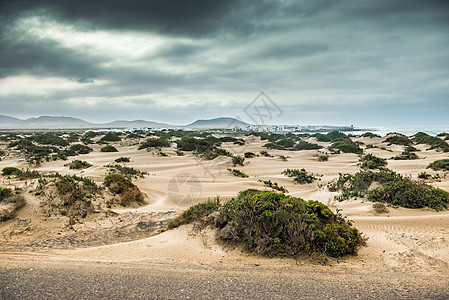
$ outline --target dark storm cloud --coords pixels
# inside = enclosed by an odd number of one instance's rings
[[[16,92],[0,96],[1,113],[18,111],[39,114],[71,114],[95,116],[95,109],[103,108],[111,119],[135,115],[145,119],[144,114],[189,122],[195,116],[205,118],[212,114],[218,103],[226,116],[240,111],[263,89],[288,110],[284,123],[304,121],[312,122],[313,117],[331,121],[361,119],[365,107],[378,116],[397,121],[393,113],[380,113],[392,107],[397,114],[403,106],[410,115],[415,115],[415,107],[426,108],[426,119],[441,118],[441,109],[447,109],[449,67],[449,1],[388,0],[380,1],[323,0],[319,1],[228,1],[224,0],[170,1],[125,1],[111,0],[89,1],[19,1],[3,1],[0,6],[0,80],[25,75],[38,79],[63,78],[75,84],[65,89],[48,89],[37,95]],[[169,109],[165,106],[170,104],[173,98],[181,99]],[[83,108],[78,103],[87,103]]]

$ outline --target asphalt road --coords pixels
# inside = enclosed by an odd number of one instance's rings
[[[250,266],[241,267],[185,265],[165,263],[120,264],[114,263],[91,263],[27,260],[5,260],[3,257],[0,261],[0,299],[449,299],[449,277],[435,277],[400,274],[374,274],[313,271],[313,268],[273,268]]]

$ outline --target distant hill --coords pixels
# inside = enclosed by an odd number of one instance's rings
[[[174,126],[166,124],[142,120],[129,121],[121,120],[108,123],[92,123],[78,118],[59,116],[42,116],[23,120],[21,119],[0,115],[0,129],[85,129],[120,128],[140,128],[144,127],[153,128],[173,128]]]
[[[246,128],[244,127],[252,125],[234,118],[224,117],[219,117],[221,118],[207,119],[205,120],[201,119],[194,122],[188,125],[183,126],[189,128],[198,128],[202,129],[207,128],[219,129],[224,128]]]

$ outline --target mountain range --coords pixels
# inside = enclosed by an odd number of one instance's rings
[[[8,116],[0,115],[0,129],[106,129],[111,128],[115,129],[130,128],[189,128],[194,129],[217,128],[224,128],[245,127],[251,124],[249,124],[233,118],[224,117],[205,120],[199,120],[187,125],[173,125],[143,120],[135,120],[131,121],[123,120],[118,120],[107,123],[93,123],[77,118],[61,116],[43,116],[25,119],[21,119]]]

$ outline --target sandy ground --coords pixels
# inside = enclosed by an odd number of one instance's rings
[[[137,145],[118,144],[119,153],[101,153],[96,145],[93,153],[71,158],[89,161],[93,166],[82,171],[73,171],[64,166],[64,160],[44,163],[38,170],[45,172],[56,171],[62,174],[75,174],[89,177],[100,183],[107,172],[105,165],[122,156],[130,157],[131,161],[127,165],[149,173],[144,178],[136,180],[135,184],[145,193],[148,205],[133,209],[114,209],[117,215],[110,218],[92,218],[72,229],[66,229],[57,218],[43,219],[39,212],[39,202],[33,194],[26,194],[27,205],[19,213],[16,219],[0,224],[0,265],[5,267],[9,261],[33,261],[102,263],[183,264],[214,267],[252,266],[283,268],[294,271],[299,266],[307,266],[323,272],[365,273],[423,276],[436,283],[441,278],[449,278],[449,211],[438,212],[426,209],[389,208],[389,213],[378,215],[372,211],[371,204],[360,200],[337,202],[333,200],[334,193],[329,192],[325,185],[342,173],[354,173],[358,171],[358,156],[351,154],[330,155],[329,162],[318,162],[316,150],[292,152],[288,151],[268,150],[274,157],[260,156],[246,160],[245,166],[234,167],[249,174],[249,178],[235,177],[225,169],[233,167],[229,158],[220,157],[210,161],[199,160],[190,153],[183,156],[176,156],[174,148],[163,149],[170,157],[163,157],[145,150],[137,150]],[[198,232],[188,225],[175,230],[161,232],[166,220],[191,205],[218,196],[224,201],[241,191],[250,188],[265,189],[259,180],[269,180],[285,187],[291,195],[308,200],[318,200],[330,206],[333,210],[340,209],[368,239],[367,246],[362,248],[357,256],[351,256],[340,259],[330,259],[324,266],[308,258],[296,260],[275,258],[269,259],[245,254],[236,249],[224,249],[214,242],[213,232],[206,230]],[[439,173],[425,168],[430,163],[437,159],[448,158],[447,154],[425,149],[426,145],[418,145],[420,159],[409,161],[388,160],[388,167],[395,171],[417,178],[418,173],[425,171],[431,174]],[[403,147],[385,145],[381,139],[357,138],[358,141],[379,146],[365,151],[387,159],[403,152]],[[287,168],[303,168],[319,176],[320,180],[312,184],[300,185],[294,184],[291,179],[280,173]],[[243,147],[225,143],[223,148],[240,155],[248,151],[258,153],[266,149],[261,147],[265,142],[252,138]],[[25,162],[19,158],[10,158],[0,161],[0,168],[11,166],[26,168]],[[21,182],[0,178],[0,186],[32,186],[33,182]],[[431,184],[449,192],[449,176]],[[287,162],[280,159],[279,155],[288,156]],[[391,151],[378,149],[384,146]]]

